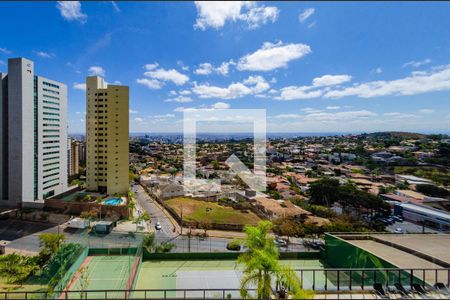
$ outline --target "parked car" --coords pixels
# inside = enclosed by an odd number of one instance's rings
[[[88,219],[78,218],[74,218],[67,222],[67,226],[68,228],[79,229],[85,229],[89,227],[90,226],[90,222]]]
[[[288,245],[286,241],[280,238],[278,238],[274,240],[274,242],[277,246],[282,247],[287,247]]]
[[[397,228],[393,231],[395,232],[393,233],[400,234],[404,233],[404,230],[401,228]]]
[[[161,222],[157,222],[155,226],[156,231],[157,230],[161,230],[162,228],[162,227],[160,223]]]
[[[398,222],[403,222],[404,220],[402,216],[393,216],[392,218]]]

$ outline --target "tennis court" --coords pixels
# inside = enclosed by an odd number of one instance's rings
[[[134,255],[101,255],[97,256],[88,256],[83,263],[66,289],[71,291],[86,290],[123,290],[127,289],[130,283],[130,279],[133,280],[132,270],[136,270],[136,259],[139,259]],[[109,298],[120,298],[124,297],[123,293],[112,291],[108,293]],[[94,292],[90,292],[87,297],[95,297],[104,296],[104,292],[97,296]],[[79,295],[71,293],[69,297],[74,299],[80,297]]]
[[[176,260],[167,260],[165,261],[147,261],[142,263],[136,286],[137,289],[239,289],[242,272],[242,267],[236,264],[236,260],[192,260],[188,261]],[[288,265],[295,269],[320,269],[324,267],[319,260],[281,260],[283,264]],[[212,298],[221,298],[224,291],[207,291],[206,296]],[[184,298],[183,291],[167,291],[166,296],[171,297]],[[189,298],[203,297],[203,291],[192,291],[185,295]],[[147,298],[160,298],[164,297],[163,292],[152,292],[151,294],[147,293]],[[234,297],[239,297],[238,292],[225,291],[225,294],[230,294]],[[143,297],[138,292],[134,292],[132,296],[134,298]],[[305,279],[305,283],[310,280]]]

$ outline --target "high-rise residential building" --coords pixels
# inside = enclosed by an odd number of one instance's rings
[[[86,142],[84,141],[80,141],[78,142],[79,154],[79,163],[85,165],[86,161]]]
[[[87,157],[86,164],[87,190],[96,191],[112,195],[118,193],[127,193],[129,186],[129,179],[128,174],[129,162],[128,158],[129,154],[129,89],[127,86],[113,85],[108,85],[103,78],[96,76],[89,76],[86,81],[86,97],[87,101],[86,110],[86,155]]]
[[[77,175],[79,172],[79,142],[76,140],[72,138],[68,138],[67,142],[67,146],[68,166],[68,175],[70,176]]]
[[[72,142],[72,138],[68,138],[67,141],[67,164],[68,176],[72,176],[72,148],[71,146]]]
[[[63,192],[67,190],[67,86],[59,82],[35,75],[33,62],[24,58],[13,58],[8,60],[8,74],[0,73],[1,84],[0,93],[0,183],[1,205],[31,207],[38,207],[43,205],[44,199]]]

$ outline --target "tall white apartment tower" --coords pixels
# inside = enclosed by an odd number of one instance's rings
[[[8,74],[0,73],[1,84],[0,93],[0,149],[0,205],[5,206],[39,207],[43,205],[44,199],[61,193],[67,190],[67,87],[63,84],[34,74],[34,62],[24,58],[14,58],[8,60]]]

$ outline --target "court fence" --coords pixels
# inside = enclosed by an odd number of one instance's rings
[[[388,288],[399,284],[403,286],[407,289],[412,288],[415,283],[427,290],[431,289],[438,284],[448,287],[450,283],[450,268],[434,269],[394,269],[326,269],[297,269],[295,270],[301,280],[303,289],[312,290],[318,293],[349,293],[353,292],[370,293],[374,292],[374,284],[380,284]],[[107,290],[103,289],[91,290],[66,290],[57,292],[60,299],[137,299],[184,299],[188,298],[203,299],[233,299],[240,298],[239,289],[235,288],[197,289],[137,289],[131,288],[129,289]],[[13,291],[11,292],[0,292],[0,299],[54,299],[54,297],[46,292],[23,292]]]

